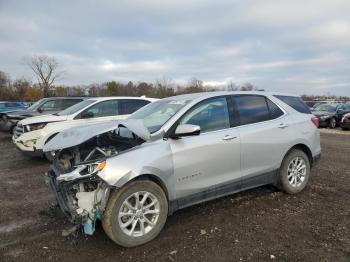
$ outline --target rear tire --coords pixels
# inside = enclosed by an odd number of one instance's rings
[[[295,194],[301,192],[306,186],[308,182],[310,175],[310,162],[308,156],[302,151],[297,149],[293,149],[286,155],[283,161],[279,171],[279,178],[278,185],[279,189],[289,194]]]
[[[168,213],[168,202],[165,194],[161,187],[149,180],[137,180],[130,183],[118,190],[112,193],[102,217],[102,225],[106,234],[108,235],[110,239],[119,245],[126,247],[132,247],[144,244],[154,239],[161,231],[166,221]]]

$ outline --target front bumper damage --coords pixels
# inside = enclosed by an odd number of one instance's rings
[[[68,220],[79,227],[82,226],[85,234],[90,235],[94,234],[96,220],[101,218],[107,203],[108,197],[109,199],[110,187],[104,181],[95,174],[90,176],[71,180],[70,181],[60,180],[60,173],[53,166],[47,174],[48,182],[56,197],[57,202],[61,210]]]

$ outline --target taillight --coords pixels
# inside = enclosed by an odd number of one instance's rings
[[[316,117],[312,117],[311,120],[316,127],[319,128],[319,119]]]

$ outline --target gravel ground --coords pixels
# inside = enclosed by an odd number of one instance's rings
[[[10,141],[10,136],[0,132],[0,190],[1,194],[0,203],[1,210],[0,221],[0,261],[189,261],[350,261],[350,136],[330,133],[325,129],[321,130],[322,149],[322,161],[313,171],[309,186],[300,194],[293,196],[282,193],[270,186],[263,187],[241,193],[182,210],[169,217],[165,227],[159,237],[144,246],[128,249],[119,247],[109,240],[103,232],[101,225],[97,225],[97,232],[91,237],[84,236],[79,232],[68,237],[61,237],[62,230],[69,227],[69,223],[56,211],[53,195],[45,183],[43,174],[50,166],[43,160],[26,158],[16,151]]]

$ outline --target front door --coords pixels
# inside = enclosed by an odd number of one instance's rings
[[[227,99],[226,97],[218,97],[202,101],[193,107],[181,117],[179,124],[190,124],[197,125],[201,127],[200,135],[196,136],[184,137],[176,140],[170,139],[169,141],[173,157],[175,181],[175,189],[179,207],[183,207],[192,204],[206,200],[238,190],[240,177],[240,141],[239,134],[236,128],[231,128],[229,114]]]

